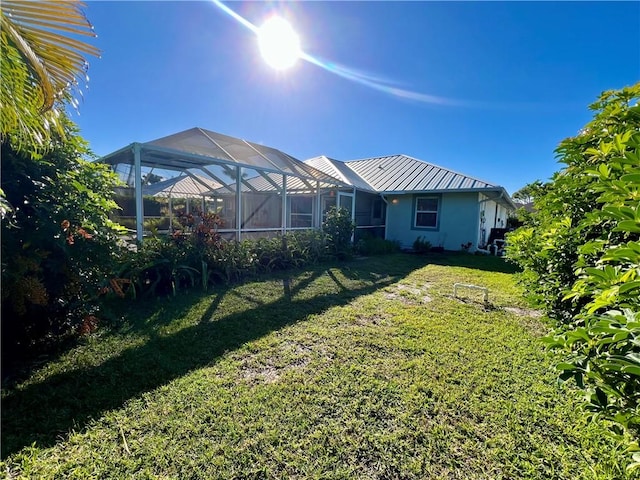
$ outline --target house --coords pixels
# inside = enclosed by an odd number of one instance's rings
[[[339,179],[353,188],[355,193],[354,216],[359,237],[367,232],[379,234],[383,225],[383,238],[399,241],[403,248],[411,248],[415,240],[419,237],[435,246],[450,250],[460,250],[463,245],[470,245],[468,249],[486,248],[492,229],[504,229],[510,212],[515,211],[515,206],[504,188],[406,155],[393,155],[342,162],[322,156],[309,159],[304,162]]]
[[[142,240],[145,230],[145,198],[166,197],[168,206],[154,212],[168,215],[163,224],[170,225],[172,216],[190,208],[214,211],[224,221],[219,231],[226,238],[240,239],[274,235],[297,229],[320,228],[326,212],[333,205],[349,210],[356,225],[356,240],[368,235],[399,241],[403,247],[410,248],[418,237],[444,249],[459,250],[465,244],[472,250],[486,245],[492,229],[505,227],[508,213],[516,208],[503,188],[403,154],[342,162],[323,156],[301,161],[279,150],[200,128],[194,128],[145,143],[134,143],[102,158],[102,162],[110,164],[129,185],[120,192],[128,192],[133,211],[129,220],[135,227],[138,240]],[[152,175],[165,180],[151,185],[143,185],[143,179]]]

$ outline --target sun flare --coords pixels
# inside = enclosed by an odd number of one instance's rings
[[[273,16],[266,21],[258,30],[257,34],[260,51],[265,62],[275,69],[282,70],[292,67],[301,56],[300,42],[299,37],[287,20],[277,16]]]
[[[345,79],[385,93],[393,96],[430,104],[473,107],[485,107],[485,103],[452,98],[448,98],[398,87],[394,81],[376,75],[372,75],[331,61],[325,60],[305,52],[301,49],[299,37],[288,21],[278,16],[272,16],[260,27],[255,25],[229,7],[221,0],[211,0],[218,8],[256,35],[263,60],[273,68],[279,70],[284,70],[293,66],[300,59]]]

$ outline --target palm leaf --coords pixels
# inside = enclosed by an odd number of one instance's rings
[[[49,128],[53,126],[60,130],[54,105],[59,101],[74,101],[71,95],[73,89],[86,80],[87,63],[85,55],[99,56],[99,49],[77,38],[83,36],[96,37],[92,27],[81,10],[84,4],[77,0],[65,1],[41,1],[3,0],[1,5],[0,28],[2,55],[2,86],[0,99],[2,111],[2,135],[11,134],[28,138],[42,144],[49,134]]]

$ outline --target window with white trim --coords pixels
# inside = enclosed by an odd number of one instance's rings
[[[419,228],[437,228],[438,224],[439,197],[416,197],[415,202],[415,210],[414,227]]]

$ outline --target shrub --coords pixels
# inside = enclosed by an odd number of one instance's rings
[[[354,249],[361,255],[380,255],[392,253],[400,251],[400,241],[388,240],[378,237],[368,236],[359,240]]]
[[[66,131],[65,137],[55,137],[48,152],[38,161],[24,151],[17,151],[6,141],[2,141],[2,187],[13,209],[2,221],[2,271],[3,357],[17,355],[31,349],[53,343],[77,331],[86,317],[97,314],[99,307],[98,296],[121,252],[117,244],[118,226],[109,220],[109,213],[116,205],[110,198],[119,180],[106,166],[84,160],[90,153],[86,144],[70,121],[64,120]]]
[[[239,241],[222,239],[216,231],[220,224],[218,216],[195,214],[185,216],[178,223],[178,227],[170,237],[148,237],[122,264],[116,276],[131,283],[133,287],[131,291],[134,296],[153,296],[175,294],[180,289],[201,285],[204,290],[211,284],[235,282],[260,273],[265,273],[312,264],[328,258],[326,234],[316,230],[290,232],[278,237]]]
[[[576,136],[562,141],[556,151],[566,168],[554,175],[549,184],[537,190],[536,211],[526,220],[527,224],[510,235],[507,250],[508,257],[524,267],[528,286],[541,300],[550,316],[558,322],[555,332],[545,339],[548,344],[565,352],[566,360],[558,366],[562,380],[574,379],[586,394],[586,408],[594,417],[609,421],[620,439],[631,443],[629,450],[635,452],[633,468],[640,466],[640,449],[637,443],[640,432],[640,135],[640,83],[632,87],[603,93],[599,101],[590,107],[595,111],[594,119]]]
[[[332,206],[326,214],[326,218],[323,224],[323,230],[327,235],[327,244],[329,253],[340,259],[348,258],[353,252],[352,238],[355,226],[352,220],[350,212],[344,208],[339,208]]]
[[[132,286],[132,296],[137,297],[163,296],[171,294],[175,295],[178,290],[182,288],[192,287],[197,284],[200,278],[201,272],[196,266],[200,267],[196,249],[191,242],[184,242],[172,237],[149,237],[139,246],[135,252],[131,252],[115,277],[128,279]]]
[[[424,254],[430,252],[432,249],[432,244],[421,236],[419,235],[413,243],[413,252],[420,254]]]

